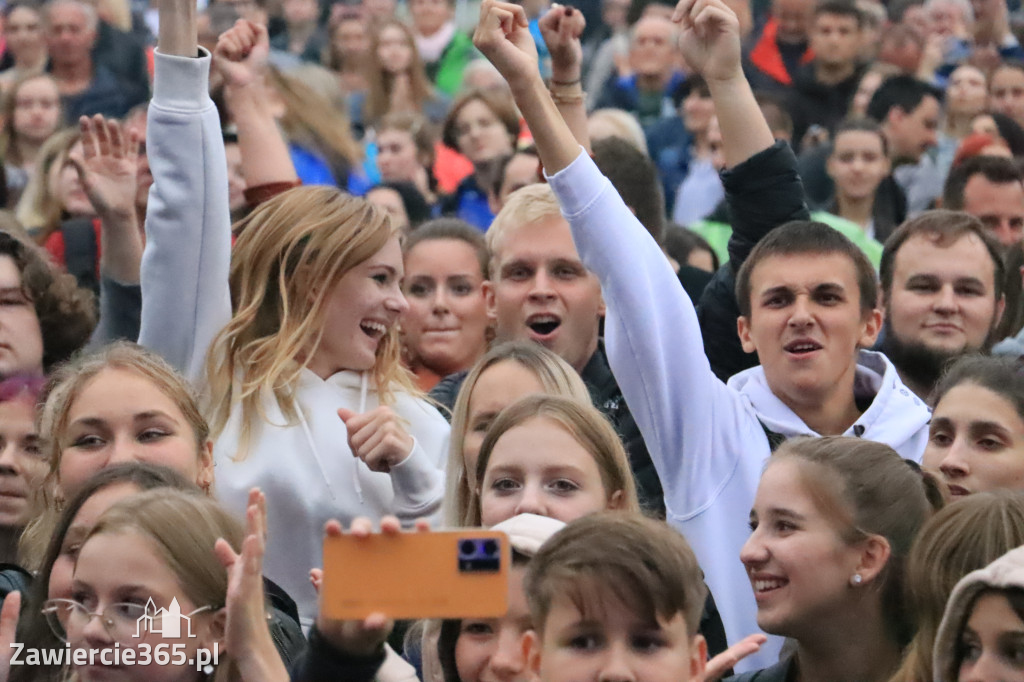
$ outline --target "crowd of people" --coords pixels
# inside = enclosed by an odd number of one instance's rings
[[[0,682],[89,680],[431,682],[1004,682],[1024,679],[1024,54],[1024,9],[1007,0],[642,0],[482,2],[472,25],[450,0],[319,2],[312,0],[154,0],[153,6],[114,0],[11,0],[3,10],[0,78],[0,598]],[[385,604],[362,621],[336,620],[320,605],[324,543],[330,538],[483,527],[505,532],[512,550],[503,617],[395,623]],[[175,656],[126,662],[161,633],[140,622],[187,614],[191,628],[161,635]]]

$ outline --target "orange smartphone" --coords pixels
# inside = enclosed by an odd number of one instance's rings
[[[506,614],[510,551],[507,537],[503,532],[480,529],[459,529],[450,531],[422,532],[405,532],[395,535],[376,534],[362,538],[347,535],[326,538],[324,542],[321,611],[326,617],[347,620],[358,620],[378,611],[393,619],[415,619],[498,618]]]

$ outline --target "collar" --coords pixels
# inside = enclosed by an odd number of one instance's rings
[[[449,21],[442,26],[436,33],[430,36],[415,35],[415,41],[417,49],[422,59],[426,62],[435,62],[439,60],[443,54],[445,49],[454,37],[456,30],[456,26],[454,21]]]

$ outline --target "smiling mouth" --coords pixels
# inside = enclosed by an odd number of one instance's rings
[[[791,355],[804,356],[822,349],[822,345],[813,341],[795,341],[784,346],[784,350]]]
[[[788,584],[788,581],[783,579],[758,579],[752,581],[752,585],[756,594],[759,595],[768,593],[779,589]]]
[[[365,321],[360,323],[360,328],[366,335],[375,340],[382,338],[387,332],[387,326],[382,323],[374,321]]]

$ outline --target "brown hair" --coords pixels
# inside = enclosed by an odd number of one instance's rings
[[[889,446],[879,442],[844,436],[802,437],[789,439],[773,454],[767,466],[789,459],[802,463],[799,472],[802,485],[823,513],[832,519],[841,538],[850,545],[872,536],[882,536],[890,546],[889,560],[875,582],[875,589],[879,592],[883,617],[893,640],[903,646],[909,641],[913,633],[912,619],[904,607],[903,564],[918,531],[931,515],[938,500],[932,493],[936,486],[934,479],[922,473],[916,465],[902,458]]]
[[[373,33],[369,53],[366,62],[366,80],[368,87],[366,99],[364,121],[370,125],[386,114],[391,113],[391,95],[394,84],[394,76],[384,68],[378,56],[381,35],[386,29],[396,28],[401,31],[411,52],[411,60],[407,70],[410,88],[411,104],[413,112],[423,111],[423,104],[432,98],[433,92],[417,48],[412,30],[404,23],[396,19],[388,19],[381,23]]]
[[[459,218],[438,218],[422,224],[414,229],[403,238],[403,255],[408,256],[417,245],[425,241],[448,240],[460,241],[468,245],[474,250],[484,280],[488,279],[488,252],[484,237],[478,230]]]
[[[1002,491],[993,493],[976,493],[941,510],[924,525],[907,558],[906,564],[907,594],[906,611],[916,617],[917,632],[909,646],[903,664],[891,682],[916,682],[933,679],[933,649],[947,602],[957,582],[972,571],[983,568],[1012,549],[1024,544],[1024,495]]]
[[[382,116],[376,127],[378,136],[386,130],[393,130],[407,132],[411,137],[416,147],[418,160],[429,171],[433,167],[435,159],[435,147],[436,133],[434,127],[421,114],[408,112],[392,112]]]
[[[798,255],[841,255],[847,257],[855,268],[861,311],[865,316],[875,308],[877,300],[877,283],[874,268],[863,252],[846,237],[833,228],[823,223],[814,221],[791,221],[773,230],[754,247],[736,275],[736,297],[741,316],[750,318],[752,309],[751,276],[756,267],[763,261],[771,257]]]
[[[1005,273],[999,245],[988,232],[980,221],[975,217],[959,211],[939,210],[931,210],[904,222],[885,242],[879,269],[882,291],[887,298],[890,294],[892,289],[896,258],[900,249],[910,239],[919,235],[929,240],[932,244],[941,248],[948,248],[967,235],[975,235],[985,246],[993,262],[994,274],[994,299],[998,301],[1003,294]]]
[[[520,122],[519,113],[509,93],[502,90],[472,89],[461,96],[454,102],[448,113],[442,129],[442,142],[450,148],[456,151],[460,151],[458,147],[457,121],[462,109],[472,101],[479,101],[489,108],[504,126],[511,139],[513,149],[520,131]]]
[[[0,129],[0,154],[6,162],[19,166],[26,161],[21,157],[16,142],[17,134],[14,128],[14,115],[17,105],[17,94],[25,84],[37,80],[48,80],[56,87],[56,82],[52,76],[45,72],[39,71],[34,71],[22,75],[13,82],[5,94],[0,112],[0,117],[3,121],[3,125]],[[57,129],[62,128],[63,118],[63,105],[60,100],[58,91],[58,108],[60,112],[57,119]],[[39,12],[34,6],[22,4],[18,6]]]
[[[607,595],[611,595],[623,606],[653,626],[660,620],[667,621],[679,614],[683,615],[689,636],[696,636],[707,593],[696,557],[684,537],[663,522],[649,519],[635,513],[606,512],[589,515],[573,522],[545,542],[528,566],[524,584],[534,628],[542,635],[555,598],[568,598],[582,614],[593,613],[602,606]]]
[[[589,403],[554,395],[532,395],[524,398],[503,409],[491,425],[482,443],[477,463],[476,480],[479,487],[482,483],[490,457],[496,444],[505,433],[536,418],[544,418],[554,421],[565,430],[586,450],[594,457],[608,500],[617,492],[621,492],[623,499],[619,508],[636,512],[640,510],[635,485],[627,456],[619,437],[605,417]],[[479,526],[482,519],[478,494],[469,510],[468,526]]]

